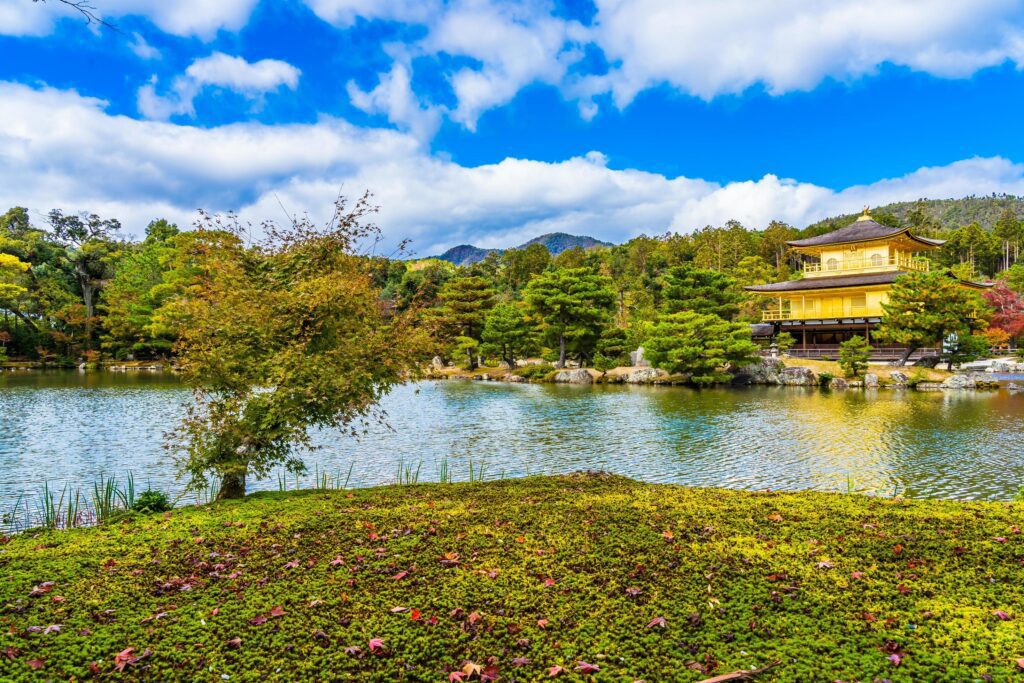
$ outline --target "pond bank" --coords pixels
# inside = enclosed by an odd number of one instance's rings
[[[1002,386],[998,375],[971,370],[954,372],[914,366],[871,365],[861,377],[845,378],[837,362],[784,357],[780,358],[763,358],[736,371],[731,385],[816,386],[837,390],[858,389],[916,389],[926,391],[949,390],[996,390]],[[427,379],[455,379],[520,383],[528,382],[566,384],[623,384],[679,386],[691,384],[687,375],[676,375],[648,366],[617,367],[604,372],[590,368],[572,368],[557,369],[550,365],[532,361],[511,370],[507,367],[479,367],[471,371],[459,367],[434,364],[426,372]],[[1020,390],[1020,384],[1010,382],[1005,386],[1012,391]]]
[[[473,484],[392,486],[352,491],[265,494],[95,528],[19,536],[0,543],[0,604],[6,605],[0,643],[2,680],[85,679],[122,669],[127,678],[151,680],[318,678],[327,670],[337,680],[539,680],[554,672],[557,680],[692,680],[779,663],[757,681],[860,680],[1009,680],[1021,673],[1014,659],[1024,656],[1024,589],[1018,580],[1024,551],[1019,504],[910,501],[821,493],[755,493],[646,484],[607,475],[570,475]]]

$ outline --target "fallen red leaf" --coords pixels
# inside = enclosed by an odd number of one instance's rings
[[[242,642],[239,637],[235,637],[235,638],[228,640],[226,643],[227,646],[232,649],[236,649],[240,647]]]
[[[285,611],[282,606],[278,605],[271,608],[269,616],[274,617],[279,617],[284,615]]]
[[[384,652],[384,641],[379,638],[373,638],[369,640],[368,646],[371,652],[375,654],[380,654]]]
[[[653,619],[647,624],[646,628],[649,629],[656,627],[666,628],[667,623],[664,617],[659,616]]]
[[[40,658],[35,658],[28,661],[27,663],[30,668],[34,670],[40,669],[45,665],[45,661]]]
[[[546,628],[546,627],[549,623],[550,622],[546,619],[541,619],[537,621],[537,626],[542,629]]]
[[[560,675],[564,670],[562,666],[555,665],[548,668],[547,673],[548,677],[555,677]]]
[[[408,571],[401,571],[393,576],[392,579],[396,580],[400,580],[404,578],[408,575]]]
[[[416,621],[420,620],[421,614],[419,610],[414,608],[411,612],[410,614],[410,618],[412,621]]]
[[[596,673],[600,671],[600,667],[596,665],[592,664],[586,662],[581,660],[576,663],[576,670],[582,673]]]

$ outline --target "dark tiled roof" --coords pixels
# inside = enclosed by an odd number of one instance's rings
[[[889,284],[905,273],[897,271],[879,273],[806,278],[769,284],[745,287],[746,290],[756,292],[786,292],[816,289],[823,289],[870,285]]]
[[[895,228],[883,225],[869,219],[859,219],[848,226],[828,233],[807,239],[790,241],[786,244],[796,247],[808,247],[819,246],[837,243],[843,243],[878,239],[894,235],[902,232],[904,228]]]
[[[883,225],[868,218],[861,218],[848,226],[822,235],[801,240],[790,241],[786,244],[795,247],[812,247],[874,240],[894,236],[904,232],[906,228],[895,228]],[[909,235],[913,239],[930,245],[941,246],[945,241]]]
[[[893,283],[897,278],[907,273],[900,271],[891,271],[880,273],[847,275],[824,277],[817,277],[744,287],[745,290],[755,292],[787,292],[860,286],[888,284]],[[992,284],[965,280],[959,280],[962,284],[972,287],[982,289],[993,286]],[[956,278],[951,272],[947,271],[949,277]]]

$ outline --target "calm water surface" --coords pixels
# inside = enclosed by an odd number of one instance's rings
[[[490,477],[602,469],[648,481],[743,488],[846,490],[851,480],[857,489],[888,495],[896,491],[909,496],[1003,500],[1012,498],[1024,480],[1024,395],[1000,392],[823,392],[816,389],[771,387],[696,390],[673,387],[586,387],[449,381],[421,383],[398,388],[385,402],[391,429],[376,428],[360,440],[325,431],[316,437],[323,448],[305,457],[311,472],[302,483],[312,485],[314,464],[344,478],[352,464],[351,485],[366,486],[394,481],[399,461],[422,465],[420,480],[437,480],[440,463],[446,460],[455,480],[468,478],[470,459]],[[88,485],[100,474],[134,472],[138,486],[152,485],[175,493],[181,491],[171,456],[162,448],[164,434],[179,418],[190,394],[172,377],[153,373],[0,373],[0,510],[23,492],[35,494],[45,481]],[[278,481],[248,482],[252,489],[277,489]]]

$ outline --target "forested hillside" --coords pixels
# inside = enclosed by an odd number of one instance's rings
[[[892,203],[872,208],[872,214],[885,214],[895,217],[901,224],[930,223],[943,230],[954,230],[962,226],[977,222],[983,229],[991,230],[1003,212],[1008,209],[1012,211],[1018,216],[1024,216],[1024,198],[1011,195],[991,195],[980,197],[971,196],[958,199],[921,199],[916,201]],[[809,231],[816,232],[831,225],[843,225],[853,221],[860,212],[823,219],[807,227]]]
[[[684,234],[642,235],[618,246],[561,234],[546,235],[516,249],[485,252],[483,258],[458,265],[437,259],[413,261],[365,257],[366,272],[385,307],[396,312],[414,312],[433,335],[437,354],[471,366],[483,359],[503,359],[510,364],[525,357],[570,358],[601,367],[624,362],[627,351],[641,344],[666,358],[679,356],[678,340],[691,340],[702,348],[718,343],[717,358],[741,357],[749,351],[749,322],[759,321],[769,301],[745,293],[744,286],[800,277],[803,259],[786,242],[851,222],[852,214],[800,230],[781,222],[746,227],[734,221]],[[180,334],[167,312],[179,301],[200,295],[215,273],[207,260],[220,249],[241,249],[238,235],[216,229],[184,231],[162,219],[150,222],[141,241],[123,238],[120,223],[112,217],[54,212],[35,222],[22,207],[0,215],[0,358],[68,364],[114,359],[171,357]],[[994,197],[892,205],[871,211],[877,221],[910,226],[922,234],[947,240],[943,247],[927,254],[934,270],[952,269],[962,277],[1003,280],[993,322],[1011,338],[1024,336],[1024,303],[1016,292],[1024,292],[1024,206],[1018,198]],[[978,220],[964,225],[950,225],[951,215]],[[709,380],[715,368],[705,368]]]

